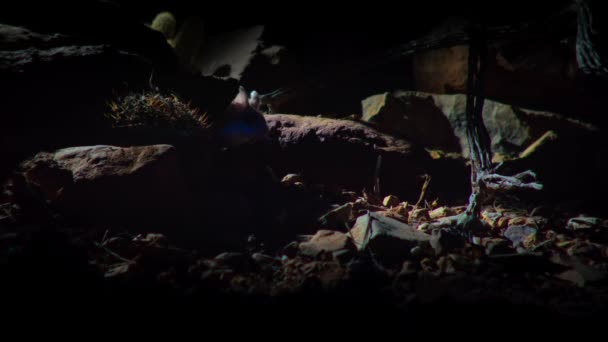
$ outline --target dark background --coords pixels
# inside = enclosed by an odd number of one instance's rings
[[[470,1],[456,1],[434,0],[412,2],[408,1],[338,2],[318,1],[193,1],[189,0],[175,1],[138,1],[116,0],[112,3],[118,4],[132,16],[149,23],[158,12],[167,10],[175,14],[178,22],[193,14],[202,17],[210,34],[228,31],[257,24],[280,28],[280,33],[276,33],[277,40],[294,41],[314,41],[320,44],[337,39],[345,39],[365,43],[371,40],[389,44],[397,40],[407,41],[407,38],[429,30],[439,22],[453,16],[473,17],[493,25],[523,21],[541,21],[547,16],[560,11],[573,2],[568,0],[546,1],[491,1],[481,4]],[[114,18],[104,18],[103,4],[96,10],[91,10],[90,1],[80,1],[76,3],[68,1],[21,1],[1,9],[0,20],[9,23],[26,22],[30,23],[56,21],[56,25],[62,25],[62,17],[80,18],[84,26],[98,21],[111,28]]]

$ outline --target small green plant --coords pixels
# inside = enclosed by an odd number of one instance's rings
[[[150,26],[153,29],[160,32],[164,35],[167,40],[171,40],[175,37],[176,31],[176,20],[173,14],[169,12],[161,12],[155,17]]]
[[[175,95],[165,95],[155,92],[146,92],[142,93],[131,93],[108,102],[109,112],[106,112],[105,116],[112,126],[116,128],[127,127],[160,127],[186,129],[206,129],[210,127],[207,113],[201,113],[199,109],[193,106],[189,103],[185,103]]]

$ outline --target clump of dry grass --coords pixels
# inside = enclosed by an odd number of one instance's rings
[[[184,129],[194,129],[209,128],[210,124],[206,113],[201,113],[199,109],[181,100],[175,95],[165,95],[154,92],[146,92],[142,93],[131,93],[125,96],[119,97],[108,103],[109,111],[104,115],[114,128],[131,127],[160,127]]]

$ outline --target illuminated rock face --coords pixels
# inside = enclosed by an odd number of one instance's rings
[[[185,184],[175,148],[169,145],[158,145],[131,147],[121,147],[98,145],[66,148],[50,153],[42,152],[22,164],[27,181],[38,185],[45,199],[61,212],[71,217],[94,218],[99,222],[116,221],[128,222],[134,220],[141,224],[156,224],[174,220],[178,218],[190,196]]]
[[[461,94],[436,94],[408,91],[398,91],[371,96],[362,102],[363,112],[362,120],[368,122],[377,124],[379,129],[429,148],[438,148],[444,151],[460,152],[466,158],[469,153],[465,121],[466,96]],[[564,137],[588,136],[596,130],[592,125],[567,118],[558,114],[533,110],[490,100],[485,100],[483,115],[484,123],[490,135],[493,151],[499,155],[516,156],[548,130],[553,130]]]
[[[269,136],[272,148],[269,157],[269,163],[278,175],[293,172],[301,172],[310,183],[339,185],[351,189],[372,189],[378,156],[383,156],[379,176],[383,191],[413,200],[418,191],[417,177],[425,172],[432,159],[423,149],[409,142],[378,131],[363,124],[351,121],[314,117],[305,117],[294,115],[277,114],[273,115],[265,115],[269,128]]]

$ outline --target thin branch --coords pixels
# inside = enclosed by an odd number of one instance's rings
[[[135,264],[137,263],[133,260],[128,259],[121,256],[115,252],[106,247],[96,242],[94,242],[95,246],[104,250],[105,252],[121,261],[131,264]]]
[[[415,205],[416,208],[418,208],[424,199],[426,195],[427,191],[429,185],[431,180],[431,176],[427,174],[423,175],[424,179],[425,178],[418,201],[417,202]]]

